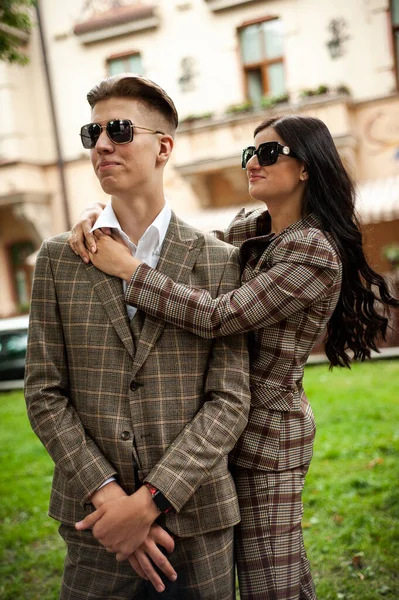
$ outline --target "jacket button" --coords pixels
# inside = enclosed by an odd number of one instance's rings
[[[121,434],[121,439],[125,441],[130,439],[131,435],[132,434],[128,431],[123,431]]]
[[[131,380],[130,387],[131,391],[135,391],[142,385],[137,382],[133,380],[132,382]]]

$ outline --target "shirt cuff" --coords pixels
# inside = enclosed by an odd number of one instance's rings
[[[116,481],[116,479],[115,477],[111,477],[109,478],[103,483],[98,487],[96,491],[100,490],[103,487],[109,483],[113,481]]]

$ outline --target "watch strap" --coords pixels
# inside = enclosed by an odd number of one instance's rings
[[[150,492],[153,500],[157,508],[161,513],[166,514],[174,512],[174,508],[172,504],[166,498],[163,493],[154,486],[148,482],[145,482],[144,484]]]

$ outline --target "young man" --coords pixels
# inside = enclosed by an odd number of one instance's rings
[[[210,342],[126,307],[122,280],[104,274],[92,264],[84,264],[68,246],[68,233],[44,241],[37,260],[32,295],[25,390],[28,413],[33,428],[56,463],[49,514],[61,522],[60,531],[68,546],[61,593],[62,600],[143,598],[143,582],[133,570],[134,551],[144,542],[155,548],[154,539],[171,551],[170,537],[153,523],[161,514],[165,528],[175,535],[174,549],[169,558],[178,576],[175,583],[164,582],[179,600],[231,600],[234,596],[233,527],[240,519],[233,480],[227,468],[227,456],[246,425],[250,400],[246,343],[241,335]],[[171,154],[178,120],[173,102],[159,86],[141,77],[123,75],[104,80],[88,93],[92,122],[81,129],[82,144],[90,150],[92,165],[104,191],[111,196],[111,202],[94,227],[107,227],[141,259],[183,283],[208,289],[214,297],[239,286],[240,269],[235,249],[192,228],[178,219],[164,201],[163,170]]]

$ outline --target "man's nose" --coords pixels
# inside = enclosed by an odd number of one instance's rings
[[[112,152],[114,149],[114,145],[110,139],[107,134],[106,129],[103,129],[96,143],[95,149],[99,152]]]

